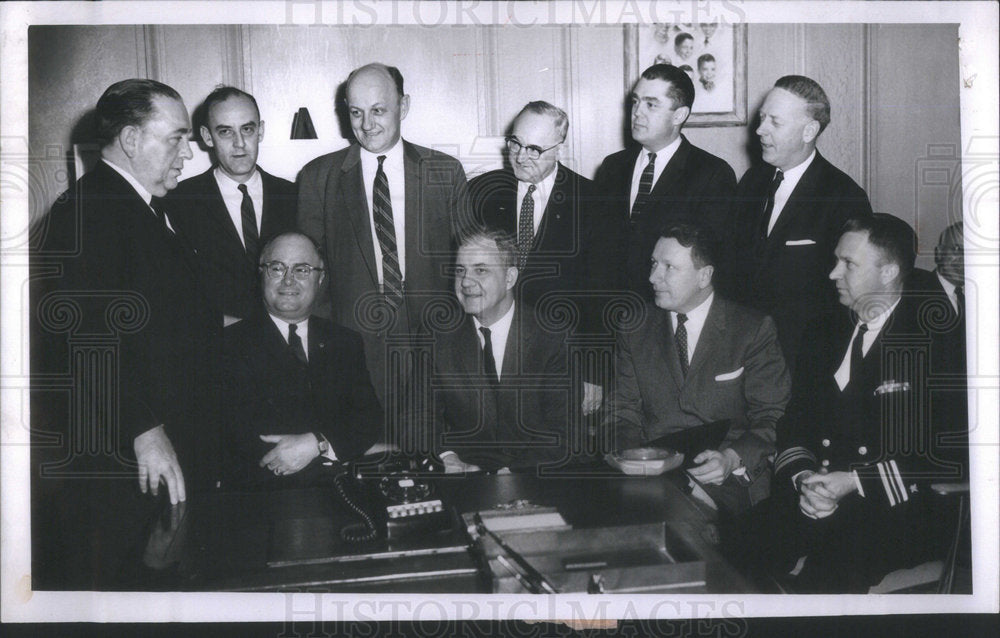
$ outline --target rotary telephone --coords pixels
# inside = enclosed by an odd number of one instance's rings
[[[397,453],[366,457],[352,463],[340,464],[333,480],[341,501],[361,519],[360,523],[349,524],[341,528],[340,537],[348,543],[361,543],[373,540],[384,530],[386,539],[392,541],[452,529],[455,518],[454,512],[435,497],[433,484],[427,480],[432,474],[443,474],[443,466],[435,460],[427,457],[412,457]]]

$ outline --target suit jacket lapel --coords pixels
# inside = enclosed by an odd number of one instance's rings
[[[404,162],[405,228],[405,244],[406,255],[417,255],[421,253],[421,246],[420,241],[422,229],[423,217],[421,213],[421,200],[420,195],[422,191],[421,158],[408,142],[403,141]],[[408,271],[404,279],[425,281],[428,279],[418,275],[414,277],[410,266],[418,266],[427,260],[408,259],[407,263],[402,266]],[[397,239],[399,234],[397,229]]]
[[[713,300],[697,343],[692,360],[690,362],[687,379],[695,378],[701,367],[705,366],[705,361],[713,359],[714,352],[722,341],[722,337],[726,329],[726,323],[725,319],[726,309],[725,301],[716,296]]]
[[[274,224],[272,213],[276,206],[273,200],[275,194],[274,189],[273,177],[258,167],[258,170],[261,175],[263,191],[263,208],[261,216],[261,223],[258,235],[262,238],[268,238],[273,236],[275,232],[272,228]]]
[[[798,208],[804,205],[808,206],[808,201],[816,191],[822,173],[825,162],[817,150],[815,157],[798,182],[789,197],[768,237],[768,245],[784,245],[784,231],[798,212]],[[777,237],[782,237],[782,241],[775,241]]]
[[[568,207],[569,202],[576,201],[576,194],[571,192],[570,180],[566,170],[562,165],[558,163],[556,178],[540,223],[538,231],[535,235],[532,247],[533,251],[544,245],[549,249],[563,245],[574,246],[578,238],[572,236],[572,212]]]
[[[519,374],[521,367],[520,359],[522,354],[522,348],[526,348],[532,335],[531,326],[526,323],[526,315],[519,308],[515,309],[505,345],[503,363],[501,369],[501,382]]]
[[[377,269],[372,236],[370,218],[360,158],[360,147],[355,144],[350,148],[340,169],[341,174],[336,182],[339,192],[327,193],[327,202],[343,202],[347,211],[334,211],[335,214],[346,213],[350,220],[363,258],[370,275],[373,287],[377,287],[378,283]]]
[[[657,354],[665,363],[670,375],[670,380],[678,390],[684,386],[684,377],[681,370],[670,319],[668,311],[656,308],[652,316],[652,336],[658,348]]]
[[[690,150],[691,146],[682,135],[680,146],[671,158],[651,190],[651,198],[655,198],[664,196],[670,191],[672,186],[681,176],[691,151]]]
[[[207,212],[208,222],[215,226],[215,236],[220,237],[227,251],[236,259],[240,258],[252,261],[248,255],[226,207],[221,191],[211,170],[206,174],[205,192],[211,193],[210,199],[211,203]]]

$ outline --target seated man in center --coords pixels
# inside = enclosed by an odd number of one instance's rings
[[[647,319],[637,330],[619,334],[615,382],[604,426],[612,429],[614,449],[623,450],[660,437],[713,422],[730,420],[730,428],[719,448],[702,450],[692,459],[696,465],[688,470],[719,508],[732,515],[765,498],[769,491],[769,456],[774,453],[775,423],[782,415],[790,394],[790,379],[778,342],[773,321],[766,316],[715,295],[713,280],[719,245],[706,228],[690,223],[675,223],[664,229],[653,250],[650,277],[656,305],[647,307]]]
[[[502,231],[482,231],[462,239],[457,253],[454,275],[455,294],[465,315],[457,327],[440,326],[433,334],[432,367],[424,427],[432,429],[434,451],[441,459],[448,473],[492,470],[535,471],[542,462],[557,462],[567,456],[567,428],[570,390],[564,336],[543,329],[529,305],[515,302],[513,289],[518,277],[516,240]]]
[[[301,233],[289,232],[276,237],[261,250],[259,265],[263,303],[255,314],[225,329],[225,396],[228,478],[237,485],[256,485],[288,481],[320,457],[341,461],[360,456],[383,436],[383,414],[368,375],[361,338],[357,333],[312,315],[327,271],[313,240]]]

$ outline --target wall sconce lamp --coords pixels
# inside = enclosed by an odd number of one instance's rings
[[[294,140],[299,139],[318,139],[311,118],[309,111],[306,107],[300,107],[293,117],[290,139]]]

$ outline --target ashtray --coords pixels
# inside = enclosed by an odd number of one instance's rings
[[[633,448],[607,454],[605,458],[611,466],[629,475],[646,476],[655,476],[679,467],[684,462],[684,455],[673,450],[665,448],[645,447]]]

